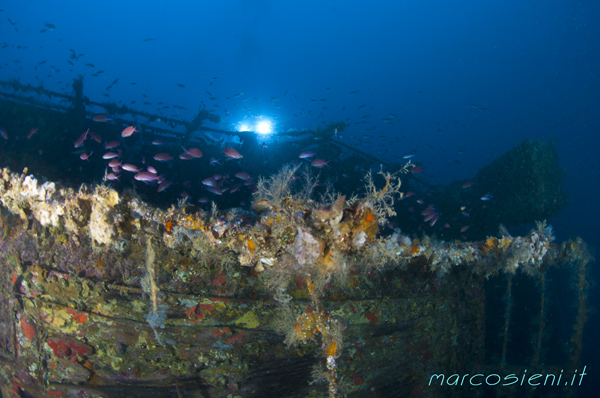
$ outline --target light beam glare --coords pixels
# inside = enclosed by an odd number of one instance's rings
[[[256,126],[256,132],[261,135],[267,135],[272,133],[272,127],[270,122],[265,120],[266,121],[260,121]]]

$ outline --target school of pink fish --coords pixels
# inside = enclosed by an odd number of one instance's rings
[[[122,163],[123,153],[120,148],[122,144],[118,141],[103,141],[99,134],[88,128],[73,141],[73,147],[78,150],[77,154],[81,160],[89,162],[95,151],[85,149],[85,142],[91,140],[102,145],[104,152],[101,159],[108,161],[105,179],[109,181],[121,181],[122,171],[134,173],[133,179],[146,184],[156,184],[158,193],[163,192],[174,184],[169,180],[154,167],[148,164],[142,159],[141,164]],[[222,195],[227,192],[233,193],[244,187],[255,190],[255,181],[252,175],[244,171],[239,171],[232,177],[228,175],[215,174],[200,181],[205,190],[214,195]],[[444,217],[437,210],[435,205],[431,203],[425,206],[425,201],[421,198],[416,198],[416,204],[424,207],[420,214],[423,218],[422,222],[433,228]],[[304,160],[314,168],[329,167],[329,161],[321,158],[316,158],[317,152],[304,150],[297,157]],[[203,152],[198,148],[189,148],[181,147],[182,152],[176,156],[181,160],[189,161],[203,158]],[[225,161],[238,161],[244,157],[236,148],[228,147],[222,151]],[[173,161],[174,157],[170,152],[157,152],[151,158],[161,164]],[[121,133],[121,138],[126,139],[139,132],[137,126],[126,126]],[[98,114],[93,117],[94,122],[107,122],[112,119],[104,114]],[[34,138],[38,132],[38,128],[33,126],[25,137],[29,140]],[[413,174],[421,173],[424,169],[413,164],[408,170]],[[460,234],[466,233],[470,228],[469,223],[456,228]],[[209,166],[217,166],[222,165],[221,160],[213,157],[209,161]],[[417,195],[412,191],[407,191],[400,198],[406,200]],[[9,133],[0,127],[0,136],[5,140],[9,140]],[[474,185],[474,181],[466,181],[460,186],[466,190]],[[468,220],[470,216],[464,205],[460,210],[460,214]],[[492,201],[492,195],[488,193],[481,197],[481,201]],[[164,146],[164,141],[155,140],[151,143],[156,146]],[[197,201],[202,204],[206,204],[210,201],[205,197],[201,197]],[[192,181],[184,181],[183,186],[192,189]],[[190,194],[184,191],[179,195],[185,198],[191,198]],[[415,206],[409,206],[407,211],[415,213]],[[451,228],[450,222],[444,222],[443,228]],[[416,154],[410,153],[404,158],[412,158]],[[393,228],[393,223],[389,222],[388,227]]]
[[[134,173],[133,179],[146,184],[156,184],[158,193],[163,192],[173,185],[172,181],[166,179],[165,174],[160,174],[156,168],[147,164],[143,158],[141,164],[122,163],[123,153],[120,149],[120,141],[106,141],[102,146],[105,150],[101,159],[108,161],[105,179],[109,181],[121,181],[122,171]],[[227,192],[232,193],[238,191],[242,186],[253,190],[256,182],[249,173],[241,171],[236,173],[234,177],[227,175],[215,174],[201,181],[206,190],[213,195],[222,195]],[[102,145],[102,138],[95,132],[88,129],[82,133],[73,142],[74,149],[85,148],[85,142],[91,139]],[[176,157],[186,161],[203,158],[203,152],[198,148],[189,148],[181,147],[182,152]],[[244,157],[239,151],[232,147],[228,147],[222,151],[226,160],[239,160]],[[166,163],[174,160],[174,155],[168,152],[158,152],[152,156],[152,159],[160,163]],[[139,131],[137,126],[126,126],[121,133],[121,138],[127,139]],[[89,161],[94,152],[83,151],[77,152],[81,160]],[[98,114],[93,117],[93,121],[100,122],[107,122],[111,120],[106,114]],[[211,158],[209,164],[213,166],[222,164],[219,159]],[[164,146],[164,141],[155,140],[151,143],[156,146]],[[36,133],[38,129],[32,129],[27,136],[28,140]],[[199,203],[205,204],[210,202],[203,196],[199,199]],[[8,139],[8,133],[2,129],[0,133],[4,139]],[[184,181],[183,186],[192,188],[192,181]],[[190,194],[184,191],[179,195],[185,198],[191,198]]]

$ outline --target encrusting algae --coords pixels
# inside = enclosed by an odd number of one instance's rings
[[[23,226],[6,222],[1,260],[4,311],[0,329],[2,349],[0,378],[9,392],[25,390],[59,396],[81,389],[89,396],[103,396],[103,386],[128,382],[164,390],[209,391],[211,396],[259,396],[265,385],[260,379],[294,373],[289,387],[280,387],[282,396],[297,389],[307,396],[337,396],[407,381],[408,375],[399,375],[376,359],[389,355],[411,364],[412,377],[426,377],[433,363],[457,366],[454,348],[470,346],[463,359],[480,364],[476,348],[482,346],[483,321],[462,312],[483,313],[482,280],[497,274],[514,274],[520,269],[530,276],[542,275],[548,264],[563,260],[590,261],[584,243],[575,240],[554,246],[552,230],[542,222],[525,237],[491,237],[482,242],[442,242],[430,237],[415,239],[396,231],[387,237],[379,236],[379,229],[394,212],[394,201],[402,198],[400,174],[382,173],[385,187],[378,189],[370,172],[367,176],[365,194],[359,198],[328,193],[318,201],[313,198],[314,180],[307,173],[301,189],[293,189],[298,166],[286,165],[278,174],[259,181],[252,212],[239,209],[205,212],[186,205],[163,210],[151,207],[129,192],[121,194],[107,187],[83,187],[78,191],[51,183],[39,184],[33,176],[1,170],[0,202],[15,217],[3,212],[3,218],[21,218]],[[459,331],[458,317],[473,324],[471,331]],[[316,384],[300,383],[294,377],[308,381],[311,366]],[[16,313],[17,332],[7,326]],[[137,396],[131,383],[124,393]],[[469,285],[469,294],[455,295]],[[465,271],[459,275],[452,271],[460,266]],[[324,389],[318,386],[319,379],[327,384]]]

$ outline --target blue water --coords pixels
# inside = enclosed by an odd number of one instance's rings
[[[85,93],[93,101],[121,101],[138,109],[156,113],[159,102],[188,108],[165,111],[166,115],[190,120],[202,103],[223,118],[221,128],[232,129],[253,116],[270,120],[278,131],[317,127],[323,122],[343,120],[350,124],[339,139],[370,152],[383,160],[397,161],[400,155],[415,150],[426,181],[438,184],[473,177],[478,169],[526,138],[550,139],[556,142],[570,203],[551,221],[559,241],[579,235],[592,247],[600,247],[598,196],[600,118],[600,3],[592,1],[427,1],[278,1],[274,0],[201,2],[129,1],[60,1],[14,1],[1,3],[0,7],[0,80],[14,79],[69,94],[73,77],[84,75]],[[600,368],[597,339],[587,338],[587,369]],[[588,337],[600,332],[596,317],[587,324]],[[599,302],[592,290],[591,305]],[[106,90],[117,77],[118,83]],[[598,279],[597,268],[591,272]]]

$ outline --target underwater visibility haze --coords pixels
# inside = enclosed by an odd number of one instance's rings
[[[0,356],[0,396],[169,397],[273,397],[591,396],[600,386],[595,249],[599,247],[600,41],[600,4],[590,1],[301,1],[250,0],[65,2],[15,1],[0,4]]]

